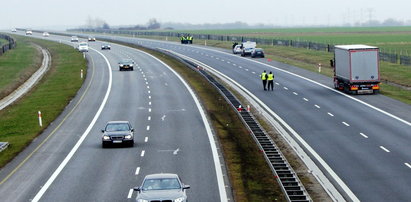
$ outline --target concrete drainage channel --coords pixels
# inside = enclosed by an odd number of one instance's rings
[[[226,88],[222,85],[213,77],[201,68],[197,68],[197,65],[191,62],[170,53],[163,51],[162,52],[180,60],[189,65],[191,68],[196,69],[212,84],[216,87],[225,98],[237,112],[243,122],[250,131],[253,138],[264,153],[265,158],[275,176],[280,184],[283,191],[289,201],[296,202],[305,202],[312,201],[305,188],[292,168],[274,142],[271,138],[261,126],[253,115],[245,109],[238,99]]]

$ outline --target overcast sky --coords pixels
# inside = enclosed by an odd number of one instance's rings
[[[199,24],[206,23],[224,23],[240,21],[252,24],[262,23],[286,26],[299,25],[340,25],[346,23],[364,22],[370,19],[380,21],[390,18],[398,20],[411,20],[411,0],[392,0],[388,1],[378,0],[253,0],[137,0],[9,0],[0,0],[2,7],[0,14],[0,29],[9,29],[13,27],[40,28],[59,26],[58,28],[85,25],[88,18],[98,18],[104,20],[110,25],[127,25],[146,24],[150,18],[155,18],[160,22],[175,22]]]

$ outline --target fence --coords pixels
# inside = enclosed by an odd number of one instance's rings
[[[226,36],[222,35],[202,34],[190,34],[196,39],[208,40],[229,41],[254,41],[258,44],[276,46],[287,46],[291,47],[302,48],[319,51],[334,52],[334,44],[326,44],[308,41],[290,40],[260,38],[240,36]],[[180,37],[183,33],[171,32],[148,32],[123,30],[87,29],[74,29],[69,31],[94,32],[102,33],[119,34],[127,34],[135,36],[141,35],[146,36],[159,36],[176,37]],[[383,61],[398,64],[404,65],[411,66],[411,57],[409,56],[394,53],[388,53],[380,51],[380,60]]]
[[[7,40],[8,42],[8,43],[1,46],[0,51],[0,56],[4,54],[7,51],[11,49],[16,47],[16,45],[17,45],[15,40],[11,37],[7,35],[1,34],[0,33],[0,38],[3,39]]]

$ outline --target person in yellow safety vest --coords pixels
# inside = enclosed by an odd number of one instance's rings
[[[272,91],[273,91],[274,83],[273,85],[274,75],[270,70],[270,72],[267,76],[268,86],[268,90],[270,90],[270,86]]]
[[[265,69],[262,74],[260,76],[263,83],[263,84],[264,91],[268,90],[266,89],[267,81],[267,74]]]

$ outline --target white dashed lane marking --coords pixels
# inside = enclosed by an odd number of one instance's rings
[[[363,133],[361,133],[359,134],[365,138],[368,138],[368,136]]]
[[[148,137],[145,137],[145,138],[144,142],[148,142]]]
[[[235,64],[233,64],[233,66],[238,66]]]
[[[241,66],[239,66],[239,68],[244,68]]]
[[[138,175],[140,171],[140,167],[137,167],[136,172],[135,170],[135,175]]]
[[[149,108],[148,111],[151,112],[151,108]]]
[[[294,95],[298,95],[298,93],[294,92],[293,93]]]
[[[152,92],[149,90],[148,93],[149,94]]]
[[[345,122],[341,122],[348,127],[349,126],[351,126],[347,123]]]
[[[276,85],[281,85],[279,83],[275,82]]]
[[[389,150],[382,146],[380,146],[381,149],[388,153],[391,152]]]
[[[153,103],[149,102],[149,106],[150,105]]]
[[[251,72],[254,74],[256,74],[256,72]]]
[[[288,90],[288,88],[286,87],[282,87],[286,90]]]
[[[151,96],[148,96],[149,99],[151,99]]]
[[[249,71],[249,69],[244,69],[247,71]]]
[[[320,109],[320,106],[318,105],[313,105],[317,108]]]
[[[150,130],[150,126],[148,125],[146,128],[147,132],[148,131]]]
[[[151,120],[151,116],[148,116],[148,120],[150,121]]]
[[[130,189],[127,197],[129,200],[131,198],[133,193],[134,189]]]
[[[141,155],[139,156],[144,157],[145,153],[145,150],[142,150]]]
[[[303,98],[303,100],[308,102],[309,100],[307,98]]]
[[[332,116],[333,117],[335,116],[331,113],[329,112],[328,111],[328,115]]]

